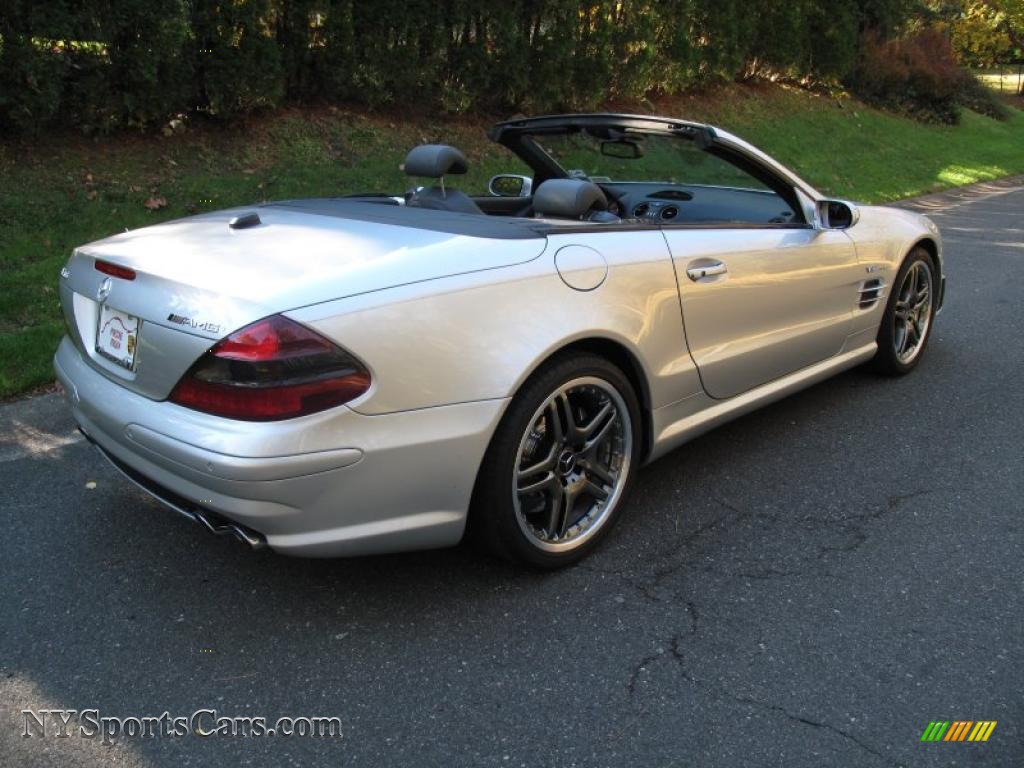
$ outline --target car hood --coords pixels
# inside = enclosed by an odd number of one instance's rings
[[[460,218],[483,219],[479,216],[426,211],[408,212],[411,222],[425,222],[434,229],[399,223],[400,207],[366,203],[335,207],[332,213],[315,212],[288,203],[227,210],[185,218],[118,234],[77,248],[67,268],[71,291],[93,299],[106,277],[93,267],[97,258],[136,270],[137,278],[130,282],[116,279],[106,301],[151,323],[170,326],[209,338],[218,338],[260,317],[316,303],[420,281],[517,264],[537,258],[547,245],[544,236],[521,227],[507,231],[510,225],[494,224],[491,238],[485,222],[462,222]],[[231,228],[230,220],[249,213],[257,213],[261,222],[249,228]],[[392,208],[383,221],[377,211]],[[437,220],[451,225],[435,227]]]

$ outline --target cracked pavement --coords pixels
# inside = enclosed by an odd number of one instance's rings
[[[1024,181],[1016,180],[933,196],[912,204],[934,216],[946,239],[949,294],[925,360],[912,376],[890,381],[857,369],[722,427],[644,469],[628,512],[601,550],[577,568],[550,575],[528,574],[461,549],[344,561],[294,561],[211,537],[130,487],[74,431],[56,395],[0,406],[0,580],[0,764],[150,766],[292,764],[454,766],[1018,766],[1024,763],[1024,603],[1022,595],[1024,374]],[[339,715],[344,738],[125,738],[110,747],[79,738],[22,738],[21,708],[97,708],[102,716],[183,715],[208,707],[228,715]],[[921,732],[934,719],[998,720],[985,744],[920,743]]]

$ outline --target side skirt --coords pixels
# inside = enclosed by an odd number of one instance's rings
[[[877,343],[873,340],[868,344],[828,359],[724,401],[714,399],[704,394],[699,394],[660,408],[653,412],[652,417],[654,435],[653,446],[648,462],[655,460],[676,447],[722,424],[826,379],[836,374],[865,362],[873,357],[877,349]]]

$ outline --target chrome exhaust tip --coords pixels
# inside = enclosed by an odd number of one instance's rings
[[[220,536],[233,536],[238,540],[255,550],[266,546],[266,540],[262,535],[237,523],[229,521],[219,516],[214,517],[204,510],[198,509],[190,509],[189,513],[195,521],[203,525],[210,533]]]
[[[233,522],[217,512],[199,507],[195,503],[164,488],[135,470],[111,454],[79,425],[79,430],[88,441],[97,448],[110,464],[135,485],[165,506],[200,524],[209,532],[218,536],[231,536],[255,550],[268,546],[264,535],[239,523]]]

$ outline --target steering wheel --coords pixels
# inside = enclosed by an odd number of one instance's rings
[[[601,185],[599,185],[608,200],[608,204],[607,211],[623,219],[623,210],[622,199],[626,194],[624,191],[621,196],[615,194],[608,189]]]

